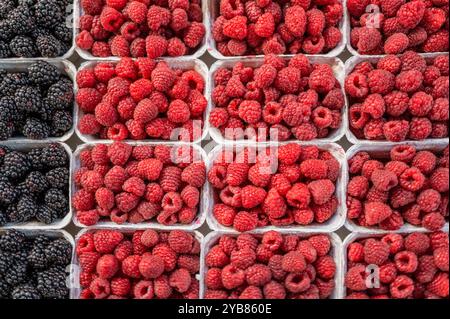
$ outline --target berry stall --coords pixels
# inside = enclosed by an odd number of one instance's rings
[[[0,0],[0,299],[449,299],[449,3],[443,0]]]

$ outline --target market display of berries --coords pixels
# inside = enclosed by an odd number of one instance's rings
[[[136,224],[151,221],[164,225],[182,224],[187,225],[193,223],[198,214],[202,189],[206,179],[206,168],[201,156],[196,150],[189,146],[141,145],[135,146],[119,142],[111,144],[96,144],[92,147],[84,149],[79,153],[80,168],[74,172],[74,181],[77,189],[72,197],[72,204],[76,212],[77,221],[86,226],[94,225],[99,221],[111,221],[117,224],[131,223]]]
[[[82,15],[79,22],[80,33],[76,37],[77,46],[81,49],[86,50],[94,56],[99,57],[117,56],[122,57],[142,57],[157,58],[163,56],[176,57],[195,53],[202,44],[206,31],[203,23],[202,0],[134,0],[81,0]]]
[[[177,230],[165,232],[148,229],[124,233],[113,230],[100,230],[84,233],[78,240],[76,247],[76,252],[81,270],[79,281],[82,288],[80,299],[199,299],[199,283],[196,277],[200,268],[200,243],[193,233]]]
[[[6,140],[12,137],[19,137],[35,140],[43,140],[52,137],[60,137],[67,133],[72,127],[73,121],[73,108],[74,100],[73,83],[71,79],[55,65],[44,61],[38,61],[27,66],[26,70],[18,72],[0,68],[0,140]]]
[[[73,40],[73,27],[66,21],[70,14],[73,4],[73,0],[26,0],[22,1],[8,0],[2,0],[0,3],[0,58],[22,57],[23,58],[42,57],[53,58],[62,56],[70,50]]]
[[[448,233],[440,232],[426,233],[415,232],[407,234],[399,234],[393,233],[382,236],[358,239],[349,244],[347,251],[347,272],[345,278],[345,286],[347,290],[347,299],[437,299],[449,297],[449,242]],[[379,285],[376,287],[367,285],[367,266],[379,269],[379,275],[377,279]]]
[[[434,52],[444,52],[449,50],[449,26],[448,1],[434,0],[430,1],[416,0],[381,0],[377,1],[365,0],[347,0],[347,9],[350,17],[351,31],[349,42],[358,53],[366,55],[397,54],[402,53],[408,50],[427,53]]]
[[[408,51],[399,56],[388,55],[378,59],[376,63],[365,61],[358,64],[347,77],[345,81],[345,90],[349,99],[349,124],[351,131],[358,139],[371,140],[385,140],[393,142],[398,142],[406,140],[423,140],[429,138],[443,138],[448,137],[449,103],[449,55],[439,55],[433,58],[426,58],[412,51]]]
[[[246,148],[233,150],[225,149],[218,156],[208,173],[208,179],[214,190],[214,205],[212,213],[216,221],[222,226],[231,227],[240,232],[250,231],[256,228],[268,226],[277,226],[323,224],[334,216],[340,204],[336,196],[336,182],[340,175],[340,164],[334,156],[327,150],[320,149],[316,146],[302,146],[292,143],[269,149],[259,149],[257,154],[254,149]]]
[[[31,237],[22,232],[14,230],[10,230],[0,234],[0,299],[68,299],[69,295],[69,290],[67,286],[68,271],[66,268],[70,265],[72,256],[72,244],[64,238],[55,238],[48,233],[37,234]]]
[[[311,0],[306,1],[288,0],[220,0],[218,6],[218,16],[212,17],[214,21],[211,29],[213,39],[216,43],[217,50],[224,56],[260,55],[275,54],[295,54],[299,53],[312,54],[325,54],[337,47],[341,41],[342,35],[340,28],[344,10],[341,0]]]
[[[361,151],[348,160],[350,177],[347,190],[347,198],[348,218],[358,225],[370,228],[374,227],[391,231],[400,229],[406,223],[434,231],[439,230],[448,222],[449,210],[449,149],[448,144],[446,148],[440,152],[429,150],[416,150],[414,146],[408,145],[398,145],[393,147],[388,154],[384,154]]]
[[[241,139],[275,140],[284,141],[291,139],[305,141],[320,138],[325,138],[341,126],[342,118],[342,110],[345,104],[345,99],[340,84],[335,76],[331,65],[318,63],[311,63],[306,56],[299,54],[288,60],[272,55],[266,55],[261,66],[254,68],[238,61],[232,69],[220,68],[213,74],[214,86],[211,99],[215,106],[211,112],[209,120],[212,127],[218,128],[226,139],[236,140]]]
[[[283,234],[276,231],[268,231],[261,235],[254,235],[247,233],[236,236],[223,234],[205,254],[205,261],[206,267],[204,281],[206,288],[204,299],[329,299],[335,289],[335,278],[337,266],[333,256],[334,247],[328,235],[324,234],[312,235],[307,237],[294,234]]]
[[[138,140],[148,139],[194,141],[202,136],[203,117],[207,106],[207,100],[204,95],[205,85],[205,79],[194,69],[184,70],[173,68],[163,61],[158,62],[148,58],[140,58],[136,60],[129,58],[122,58],[118,63],[100,62],[93,67],[80,70],[77,75],[77,81],[79,89],[76,95],[76,100],[80,109],[83,113],[80,117],[78,129],[81,134],[92,135],[100,139],[123,140],[127,139]]]
[[[14,150],[0,145],[0,227],[10,223],[14,225],[34,221],[49,225],[61,220],[69,213],[69,196],[68,192],[69,174],[69,156],[62,144],[49,144],[45,146],[33,148],[28,151]]]

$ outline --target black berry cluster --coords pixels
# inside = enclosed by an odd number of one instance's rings
[[[66,284],[68,275],[66,267],[71,263],[72,250],[72,246],[65,238],[51,238],[43,234],[32,238],[27,236],[23,233],[15,230],[10,230],[0,235],[0,299],[63,299],[68,298],[69,291]]]
[[[73,105],[74,101],[73,82],[55,66],[44,61],[38,61],[30,65],[25,72],[9,72],[0,69],[0,140],[5,140],[14,136],[23,136],[28,139],[41,140],[50,137],[61,137],[72,128],[73,120]]]
[[[65,54],[70,48],[72,44],[73,33],[73,29],[67,21],[72,9],[69,5],[72,3],[72,0],[0,0],[0,58],[19,57],[29,58],[34,57],[59,57]]]
[[[27,152],[13,150],[0,146],[0,226],[10,223],[14,224],[37,220],[39,222],[46,224],[51,224],[63,218],[69,211],[68,187],[69,183],[69,158],[65,149],[59,144],[50,144],[43,148],[35,148]]]

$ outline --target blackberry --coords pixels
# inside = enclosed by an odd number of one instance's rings
[[[4,158],[6,154],[10,152],[10,149],[8,147],[4,146],[0,146],[0,165],[4,164],[3,163]]]
[[[26,155],[17,151],[13,151],[6,154],[3,161],[2,172],[7,177],[11,179],[18,179],[23,177],[29,171],[30,165],[28,159]]]
[[[13,54],[14,55],[18,57],[28,58],[35,57],[37,54],[37,49],[35,44],[32,38],[25,36],[20,35],[13,38],[10,43],[10,49]]]
[[[51,134],[54,136],[61,136],[63,135],[71,129],[73,122],[72,114],[70,112],[66,111],[56,111],[53,115],[51,126]]]
[[[48,225],[51,224],[60,218],[60,214],[56,210],[52,209],[46,205],[40,205],[37,210],[36,217],[36,219],[40,222]]]
[[[11,11],[15,8],[15,4],[13,0],[0,0],[0,19],[4,19],[10,11]]]
[[[5,212],[1,209],[0,210],[0,227],[2,227],[6,225],[9,221],[8,222],[8,218]]]
[[[0,140],[6,140],[12,137],[14,132],[14,125],[10,122],[0,121]]]
[[[11,56],[11,52],[8,43],[2,40],[0,40],[0,58],[7,58]]]
[[[4,75],[0,84],[0,96],[13,96],[18,88],[28,84],[29,80],[28,81],[28,76],[26,73],[20,72],[16,72],[18,73],[8,73]]]
[[[34,118],[28,118],[22,130],[23,135],[27,138],[35,140],[42,140],[48,138],[50,135],[50,130],[51,130],[50,126],[46,123],[38,119]]]
[[[29,284],[24,284],[17,287],[13,290],[11,295],[12,299],[21,300],[37,300],[41,299],[41,296],[39,292],[33,285]]]
[[[18,5],[21,5],[26,6],[30,8],[34,6],[36,2],[36,0],[18,0]]]
[[[39,118],[47,122],[49,122],[52,120],[54,112],[55,112],[54,108],[48,103],[47,98],[44,98],[41,109],[39,113]]]
[[[29,8],[25,6],[19,6],[13,10],[8,14],[8,18],[13,24],[15,29],[15,33],[19,35],[20,34],[26,34],[32,31],[36,28],[36,21],[33,14]]]
[[[1,278],[3,274],[7,272],[11,265],[14,261],[14,255],[9,252],[4,251],[0,251],[0,278]]]
[[[45,176],[45,175],[38,171],[32,171],[27,177],[25,181],[26,186],[28,190],[32,193],[39,193],[44,191],[49,188],[49,184]]]
[[[18,197],[18,193],[15,187],[8,181],[0,181],[0,204],[3,204],[8,205],[14,203],[17,197]]]
[[[48,167],[52,167],[53,168],[65,166],[68,164],[69,160],[68,155],[66,151],[63,146],[59,144],[53,143],[46,147],[42,150],[42,160],[46,163]]]
[[[33,243],[32,249],[31,250],[27,257],[28,262],[30,266],[35,270],[42,270],[48,267],[48,261],[45,252],[46,247],[52,242],[48,237],[44,235],[39,235],[41,236],[36,237]]]
[[[64,267],[54,267],[42,272],[37,273],[37,288],[41,295],[45,298],[66,298],[68,295],[69,290],[68,290],[66,282],[67,278],[67,274]]]
[[[71,43],[73,39],[73,33],[72,28],[68,27],[64,22],[63,24],[59,24],[54,28],[53,32],[57,39],[67,43]]]
[[[50,265],[57,266],[66,266],[70,263],[71,259],[72,251],[72,246],[65,238],[61,238],[53,241],[45,248],[45,253],[47,260]]]
[[[72,81],[66,77],[61,77],[59,81],[49,87],[47,94],[47,101],[54,109],[58,110],[62,110],[67,109],[72,106],[74,100],[73,85]]]
[[[17,107],[20,110],[27,113],[38,112],[41,108],[42,103],[42,99],[40,90],[36,87],[32,86],[22,86],[15,91],[14,100]]]
[[[15,34],[15,30],[14,26],[13,21],[9,20],[10,19],[0,20],[0,40],[2,40],[9,43],[12,38],[13,38]]]
[[[11,287],[5,280],[0,277],[0,299],[6,299],[10,298],[11,291]]]
[[[7,122],[12,121],[17,118],[17,114],[18,112],[14,99],[8,96],[7,96],[0,98],[0,121],[4,121]]]
[[[35,6],[35,13],[36,19],[38,24],[45,27],[52,28],[59,24],[63,22],[65,16],[64,12],[57,2],[60,0],[38,0]]]
[[[68,187],[69,179],[69,169],[64,167],[60,167],[49,171],[46,173],[46,177],[49,184],[54,188],[62,189],[66,189]]]
[[[27,69],[28,71],[28,75],[30,82],[44,87],[49,86],[54,83],[58,80],[60,76],[60,72],[56,66],[44,61],[39,61],[30,65]]]
[[[57,57],[62,55],[62,46],[61,42],[57,38],[52,35],[41,35],[36,38],[36,45],[39,52],[41,56],[49,58],[52,58]]]
[[[51,188],[46,192],[44,200],[45,204],[49,207],[60,212],[61,212],[67,209],[68,205],[68,201],[67,197],[62,190],[54,188]]]
[[[40,148],[35,148],[28,152],[27,157],[30,164],[31,169],[38,170],[43,170],[45,167],[45,162],[42,158],[42,149]]]
[[[4,279],[9,285],[14,286],[18,285],[26,281],[27,277],[27,264],[21,260],[15,260],[13,263],[4,275]]]
[[[4,234],[0,236],[0,247],[1,251],[15,252],[20,250],[24,247],[26,240],[25,236],[22,232],[15,230],[9,230],[4,233]]]
[[[37,205],[34,198],[32,196],[28,195],[22,195],[17,204],[16,209],[19,219],[23,222],[24,222],[28,221],[36,216],[38,206]]]

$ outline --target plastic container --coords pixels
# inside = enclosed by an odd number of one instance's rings
[[[345,62],[345,78],[347,78],[352,72],[355,66],[360,63],[364,61],[368,61],[372,63],[375,63],[385,55],[378,55],[376,56],[356,56],[352,57]],[[353,144],[367,143],[376,144],[382,144],[393,143],[387,140],[381,141],[377,141],[362,139],[358,139],[351,130],[350,121],[350,117],[346,114],[345,118],[347,122],[346,127],[348,128],[345,134],[347,139]],[[446,138],[427,139],[420,141],[407,140],[400,142],[402,143],[406,142],[417,143],[422,143],[426,144],[431,143],[449,141],[448,137]],[[419,54],[427,59],[431,59],[441,55],[450,55],[447,51],[446,53],[439,53]],[[346,95],[347,107],[347,113],[349,112],[351,105]]]
[[[342,299],[343,292],[342,290],[343,284],[342,280],[343,276],[342,249],[342,242],[339,236],[334,233],[325,233],[321,232],[307,233],[291,230],[276,230],[283,235],[297,235],[303,238],[315,235],[322,234],[328,235],[332,245],[331,254],[334,259],[336,264],[335,285],[335,289],[333,293],[330,297],[330,299]],[[240,234],[238,232],[220,231],[215,231],[208,234],[204,239],[201,251],[202,251],[201,266],[201,276],[202,280],[200,284],[201,298],[202,300],[206,291],[205,278],[208,268],[205,263],[205,258],[210,249],[217,244],[219,238],[224,235],[236,237]],[[266,231],[262,230],[256,230],[248,233],[258,236],[262,236]]]
[[[341,139],[347,130],[347,126],[348,122],[347,118],[347,101],[344,90],[344,83],[345,79],[344,74],[344,63],[339,58],[315,56],[308,56],[309,61],[312,63],[316,63],[327,64],[331,66],[334,72],[335,77],[339,82],[345,98],[345,105],[341,111],[342,117],[341,127],[331,132],[328,137],[324,138],[316,139],[306,142],[313,142],[328,143],[335,142]],[[249,66],[254,68],[263,65],[264,57],[239,58],[239,57],[216,62],[210,67],[209,76],[209,83],[210,87],[208,91],[211,95],[215,87],[214,82],[214,75],[217,70],[221,68],[231,68],[238,62],[243,62],[244,66]],[[225,138],[217,128],[209,126],[209,132],[212,138],[219,144],[233,144],[237,142],[244,142],[254,144],[255,140],[238,140],[236,141]],[[214,106],[211,98],[208,103],[210,103],[209,110],[213,110]],[[284,56],[283,60],[288,60],[293,56]],[[299,141],[294,138],[288,141]]]
[[[74,65],[69,61],[60,59],[53,59],[37,58],[35,59],[8,59],[0,61],[0,69],[5,70],[9,72],[22,72],[26,71],[28,66],[34,63],[39,60],[47,62],[58,67],[61,72],[66,74],[73,82],[74,92],[76,92],[76,69]],[[74,99],[72,112],[73,122],[72,128],[61,137],[50,137],[44,140],[36,140],[28,139],[23,136],[12,137],[7,140],[9,142],[15,142],[19,143],[26,142],[34,143],[51,142],[63,142],[68,140],[72,135],[74,131],[76,111],[77,107]],[[0,141],[0,143],[7,142],[5,141]]]
[[[209,190],[209,184],[206,182],[201,191],[200,200],[198,207],[198,214],[194,221],[190,225],[177,224],[170,226],[163,225],[153,220],[138,224],[125,223],[121,225],[115,223],[111,221],[100,221],[94,226],[97,227],[115,229],[129,229],[156,228],[163,230],[178,229],[182,229],[188,231],[192,231],[202,226],[206,218],[208,208],[210,199],[208,198]],[[208,159],[204,150],[199,146],[195,144],[179,143],[159,143],[137,142],[132,143],[127,143],[133,146],[144,145],[156,146],[157,145],[165,145],[171,147],[189,147],[194,149],[196,157],[200,156],[207,167],[208,165]],[[73,162],[71,174],[72,176],[80,167],[79,155],[83,150],[92,148],[96,144],[85,144],[79,145],[73,154],[72,162]],[[77,227],[85,228],[88,227],[80,223],[76,217],[76,212],[73,215],[73,222]],[[77,190],[73,178],[71,180],[71,196],[72,198]],[[102,144],[112,144],[112,142],[106,142]]]
[[[263,232],[271,230],[282,230],[295,232],[310,233],[320,232],[329,233],[334,232],[344,225],[346,217],[346,207],[345,203],[346,197],[345,178],[344,174],[347,170],[347,163],[344,150],[340,145],[331,143],[327,144],[307,143],[295,142],[301,146],[315,145],[320,149],[329,151],[336,159],[340,164],[340,174],[336,183],[336,188],[335,195],[339,202],[337,210],[331,219],[322,224],[315,223],[307,226],[293,225],[281,227],[275,226],[269,226],[258,228],[258,231]],[[234,145],[217,145],[209,154],[209,159],[208,172],[215,160],[222,150],[241,150],[244,148],[256,149],[256,153],[265,148],[288,144],[290,143],[282,143],[278,144],[274,143],[266,145],[251,146],[244,143],[238,143]],[[210,184],[209,189],[209,198],[212,198],[209,202],[208,213],[206,219],[207,223],[212,230],[217,231],[234,231],[233,227],[227,227],[220,224],[212,214],[214,205],[214,189]]]
[[[347,160],[351,159],[356,153],[363,151],[367,152],[380,158],[387,157],[390,151],[394,146],[407,144],[412,145],[418,150],[442,151],[448,144],[448,140],[445,142],[428,142],[428,144],[414,142],[404,143],[400,143],[368,144],[355,145],[348,149],[346,156]],[[374,228],[368,228],[360,226],[350,219],[346,219],[345,226],[350,232],[357,233],[381,234],[392,233],[392,231],[385,230]],[[422,227],[418,227],[407,223],[405,223],[400,229],[394,232],[403,232],[426,231],[426,229]],[[350,178],[348,168],[344,173],[344,196],[346,199],[347,186]],[[447,220],[446,225],[447,229],[449,224]]]
[[[166,56],[160,57],[168,60],[172,59],[178,61],[185,60],[190,61],[188,60],[196,59],[202,56],[206,51],[207,44],[207,40],[209,37],[210,30],[208,27],[208,17],[207,13],[208,9],[208,5],[207,0],[202,0],[203,23],[205,26],[205,35],[203,40],[195,52],[191,54],[178,57],[172,57]],[[83,59],[88,60],[104,61],[119,60],[120,57],[113,56],[105,57],[105,58],[93,56],[89,51],[79,48],[75,42],[76,51]],[[74,18],[75,22],[74,35],[75,40],[79,33],[79,22],[80,18],[84,13],[82,9],[80,0],[74,0]]]
[[[204,95],[207,100],[210,100],[210,89],[208,71],[208,67],[203,61],[196,59],[189,60],[183,59],[171,60],[163,60],[171,67],[186,70],[190,70],[192,69],[198,72],[203,78],[205,82]],[[78,137],[85,143],[103,143],[110,140],[105,139],[100,139],[95,136],[83,134],[78,130],[78,124],[80,119],[83,114],[82,110],[76,107],[74,120],[75,124],[75,131]],[[201,137],[191,142],[195,144],[206,138],[209,126],[208,115],[210,111],[210,105],[209,101],[203,117],[204,120]],[[85,69],[93,68],[97,64],[101,62],[110,62],[117,65],[118,59],[113,60],[109,60],[102,60],[90,61],[82,63],[79,68],[78,71]],[[153,139],[145,139],[144,142],[156,142],[165,143],[178,142],[176,141]],[[129,140],[125,140],[125,142],[137,142],[134,140]]]
[[[71,262],[73,269],[70,280],[71,284],[70,299],[80,299],[81,287],[79,282],[80,274],[81,270],[77,254],[75,252],[72,257],[72,262]],[[86,233],[92,233],[99,230],[106,229],[103,227],[89,227],[81,230],[75,237],[75,248],[78,243],[80,237]],[[203,256],[203,247],[204,235],[197,231],[187,231],[193,234],[200,243],[201,251],[199,258],[202,260]],[[125,234],[132,234],[136,231],[150,229],[148,228],[131,228],[127,227],[118,229],[110,228],[112,230],[117,230]],[[150,228],[158,232],[167,232],[172,230],[181,229],[178,227],[172,227],[163,229],[159,227],[152,227]],[[196,279],[199,280],[200,285],[200,289],[199,294],[201,296],[202,287],[201,282],[201,268],[200,271],[196,276]]]
[[[347,12],[343,2],[344,9],[343,16],[339,26],[342,36],[340,43],[332,50],[325,54],[307,55],[309,57],[336,57],[344,51],[347,40],[347,33],[348,35],[347,26],[349,25]],[[220,7],[220,1],[216,0],[207,0],[209,5],[208,12],[208,16],[207,23],[208,21],[207,29],[212,30],[214,23],[216,19],[219,15]],[[236,58],[232,56],[225,56],[220,53],[217,49],[215,40],[213,39],[212,32],[209,32],[209,35],[207,43],[208,52],[215,58],[219,60],[224,60]],[[249,55],[245,56],[241,56],[241,58],[250,58],[248,57],[259,58],[264,57],[264,55]],[[284,56],[289,57],[294,55],[285,54]]]
[[[347,236],[343,242],[342,249],[342,266],[341,264],[342,271],[340,272],[341,278],[338,280],[341,284],[342,298],[345,298],[347,295],[345,284],[345,278],[347,271],[347,253],[349,245],[354,242],[360,239],[366,238],[381,237],[386,234],[374,233],[352,233]],[[422,230],[401,230],[394,232],[403,235],[414,232],[431,233],[431,232],[426,230],[420,229]],[[443,231],[447,233],[449,232],[448,225]]]
[[[70,222],[72,218],[71,191],[71,185],[69,182],[69,189],[67,194],[69,202],[69,211],[65,217],[51,224],[47,225],[36,220],[32,220],[28,222],[20,223],[10,223],[0,228],[1,229],[7,229],[30,230],[51,230],[62,229],[66,227]],[[36,148],[43,148],[51,143],[36,143],[14,142],[0,142],[0,146],[5,146],[13,150],[22,151],[29,151]],[[71,179],[72,161],[72,151],[66,144],[62,143],[56,143],[63,146],[66,151],[68,155],[69,161],[69,179]]]

